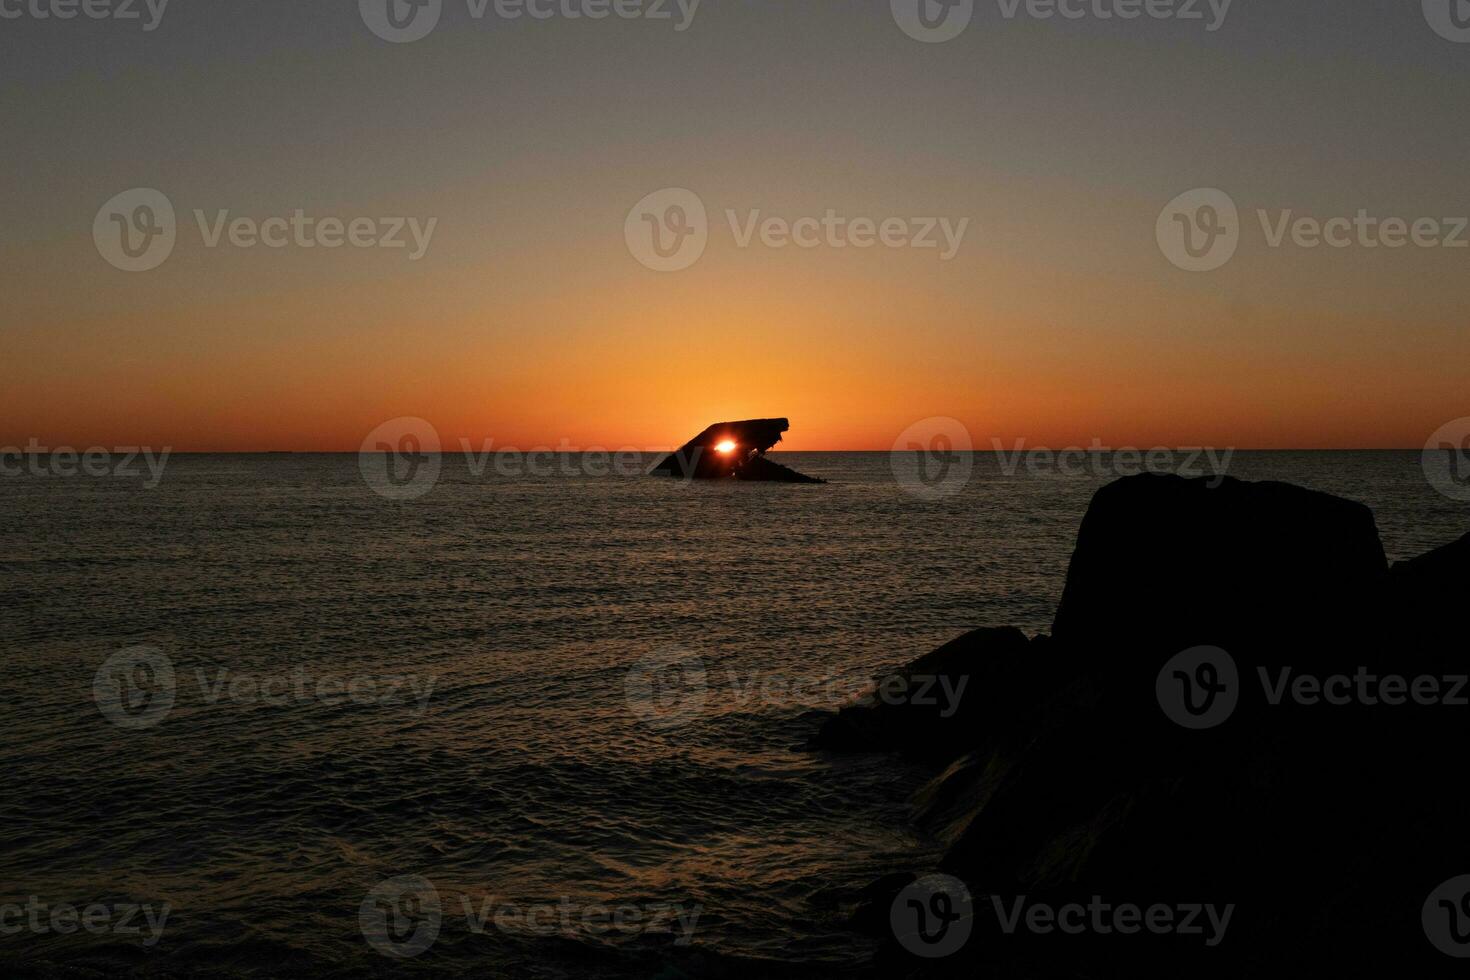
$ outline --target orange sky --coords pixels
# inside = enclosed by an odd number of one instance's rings
[[[774,34],[766,11],[732,6],[674,39],[636,24],[505,26],[497,33],[452,21],[416,45],[384,46],[351,17],[302,7],[277,26],[221,10],[238,42],[199,71],[195,35],[217,37],[222,25],[182,15],[151,39],[57,32],[42,26],[15,62],[37,93],[4,109],[28,178],[3,184],[5,289],[0,292],[0,445],[156,445],[183,451],[356,450],[369,430],[398,415],[426,417],[446,439],[509,446],[670,446],[715,420],[787,415],[789,449],[887,449],[911,422],[937,415],[962,419],[978,446],[1054,445],[1419,448],[1442,423],[1469,413],[1462,373],[1470,358],[1470,251],[1267,248],[1256,229],[1224,269],[1197,275],[1171,266],[1153,238],[1159,209],[1189,187],[1227,187],[1250,223],[1257,207],[1309,214],[1450,215],[1463,212],[1464,55],[1428,32],[1416,7],[1375,23],[1375,72],[1363,73],[1313,17],[1283,5],[1244,14],[1207,38],[1182,25],[994,24],[943,46],[910,41],[886,18],[791,8]],[[433,246],[418,263],[388,250],[207,249],[193,225],[194,208],[262,219],[298,208],[320,215],[437,217]],[[959,255],[945,263],[932,251],[739,248],[725,224],[725,209],[796,219],[834,209],[850,217],[944,216],[971,222]],[[101,261],[90,231],[101,203],[129,187],[159,187],[180,212],[179,245],[159,269],[128,275]],[[691,269],[658,274],[635,262],[622,237],[629,208],[663,186],[695,189],[711,214],[710,247]]]

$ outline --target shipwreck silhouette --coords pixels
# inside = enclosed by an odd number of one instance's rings
[[[650,474],[691,479],[719,479],[730,478],[755,481],[819,484],[827,481],[807,476],[766,458],[765,453],[778,442],[789,428],[789,420],[784,418],[723,422],[711,425],[653,467]]]

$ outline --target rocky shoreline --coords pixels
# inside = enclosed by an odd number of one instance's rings
[[[1287,484],[1141,475],[1099,489],[1084,517],[1051,633],[1029,637],[1011,627],[987,627],[963,635],[877,682],[881,693],[824,719],[809,748],[827,752],[901,752],[937,771],[915,802],[917,824],[946,846],[940,867],[878,881],[848,903],[856,925],[885,939],[879,966],[896,975],[1094,977],[1275,975],[1330,968],[1350,976],[1395,971],[1425,976],[1464,966],[1453,949],[1463,931],[1470,956],[1470,897],[1463,913],[1438,890],[1470,869],[1470,801],[1462,760],[1470,725],[1463,609],[1470,590],[1470,535],[1416,559],[1388,565],[1371,511],[1362,504]],[[919,872],[948,874],[968,891],[968,938],[941,956],[896,940],[892,915]],[[1109,908],[1232,907],[1229,923],[1213,941],[1184,928],[1111,928],[1097,905]],[[1093,909],[1063,930],[1042,915],[1028,921],[1006,911],[1037,905]],[[916,695],[921,688],[964,692],[947,707]]]

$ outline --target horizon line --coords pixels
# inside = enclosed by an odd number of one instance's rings
[[[952,449],[951,452],[995,455],[1032,451],[1101,453],[1112,452],[1148,452],[1156,450],[1218,450],[1234,452],[1424,452],[1424,446],[1333,447],[1310,446],[1290,447],[1265,447],[1202,445],[1125,445],[1116,447],[1054,446],[1039,444],[1008,449]],[[363,455],[363,449],[178,449],[164,445],[158,451],[177,455]],[[508,447],[488,451],[490,456],[505,453],[529,454],[584,455],[592,453],[613,454],[628,452],[651,454],[675,452],[678,448],[622,448],[558,449],[546,444],[523,449]],[[773,449],[769,453],[814,454],[878,454],[889,455],[900,452],[919,452],[924,450],[870,449]],[[18,446],[0,447],[0,453],[24,455],[52,455],[58,452],[87,452],[72,445],[30,452]],[[429,450],[427,455],[465,455],[464,449]],[[152,447],[114,446],[106,451]]]

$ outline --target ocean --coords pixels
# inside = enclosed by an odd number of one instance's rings
[[[710,484],[587,471],[574,456],[531,473],[505,473],[447,454],[430,488],[408,500],[369,485],[357,455],[172,455],[162,476],[0,476],[0,577],[6,737],[0,743],[0,965],[33,972],[51,968],[241,975],[471,972],[518,977],[860,974],[872,947],[845,924],[845,898],[883,874],[930,867],[937,845],[910,822],[911,796],[932,773],[895,757],[832,757],[802,750],[821,712],[840,707],[872,677],[978,625],[1047,630],[1089,495],[1127,467],[1103,453],[1065,472],[1045,464],[1013,470],[997,454],[975,454],[937,483],[914,482],[906,461],[883,453],[773,453],[772,457],[828,485]],[[1470,531],[1468,506],[1431,488],[1416,452],[1236,452],[1227,471],[1238,478],[1287,480],[1370,504],[1390,559],[1411,557]],[[1164,562],[1209,562],[1211,529],[1187,526],[1136,542]],[[59,908],[102,909],[85,928]]]

